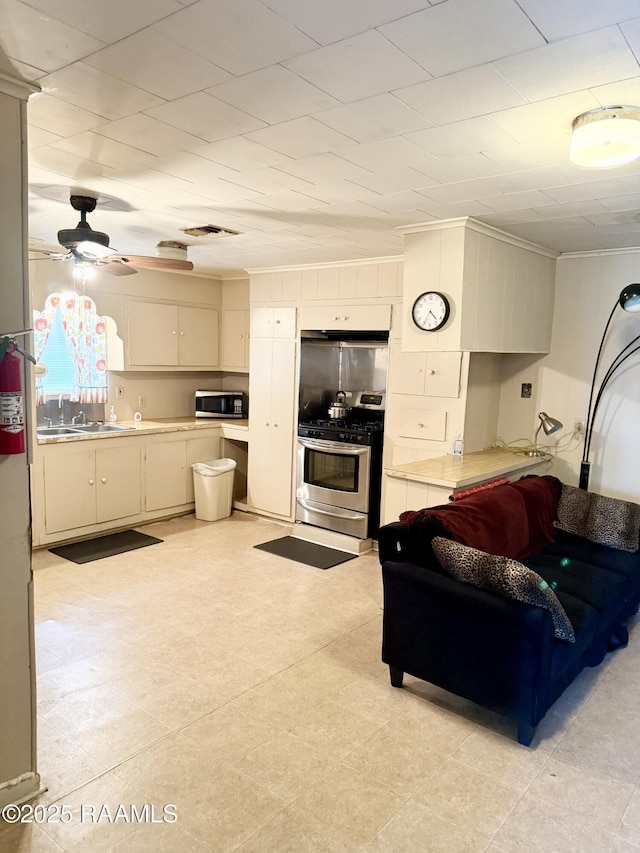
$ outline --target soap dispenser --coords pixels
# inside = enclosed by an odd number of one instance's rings
[[[108,419],[110,423],[116,423],[117,421],[117,416],[114,405],[112,405],[110,411],[108,418]]]

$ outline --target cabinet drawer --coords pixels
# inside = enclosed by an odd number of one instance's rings
[[[390,329],[391,305],[349,305],[337,307],[317,306],[304,306],[299,309],[298,320],[298,327],[302,330],[369,330],[374,331]]]
[[[446,436],[446,412],[414,408],[402,408],[399,413],[398,420],[398,434],[403,437],[444,441]]]

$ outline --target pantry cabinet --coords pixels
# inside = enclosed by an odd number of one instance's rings
[[[141,459],[139,446],[102,448],[95,449],[66,446],[47,454],[44,460],[45,527],[47,534],[65,531],[137,515],[141,510]]]
[[[130,300],[128,304],[128,332],[127,363],[130,368],[173,368],[177,367],[186,368],[203,367],[214,369],[219,368],[219,313],[217,309]]]

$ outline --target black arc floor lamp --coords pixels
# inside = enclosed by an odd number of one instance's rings
[[[588,489],[590,470],[590,463],[588,459],[590,451],[594,422],[603,393],[609,382],[620,366],[632,355],[640,350],[640,334],[635,337],[619,351],[609,366],[597,387],[597,379],[598,370],[606,337],[617,307],[619,306],[627,312],[640,313],[640,283],[632,283],[625,287],[621,292],[612,309],[604,329],[596,357],[589,398],[587,416],[585,423],[584,443],[583,454],[580,468],[579,487],[584,490]]]

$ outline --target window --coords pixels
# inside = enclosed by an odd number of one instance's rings
[[[37,362],[47,366],[47,374],[36,379],[37,404],[45,403],[48,396],[69,395],[70,400],[83,403],[103,403],[107,401],[106,326],[105,318],[98,315],[94,301],[87,296],[71,293],[67,294],[53,293],[47,299],[42,312],[34,311],[34,345]]]

